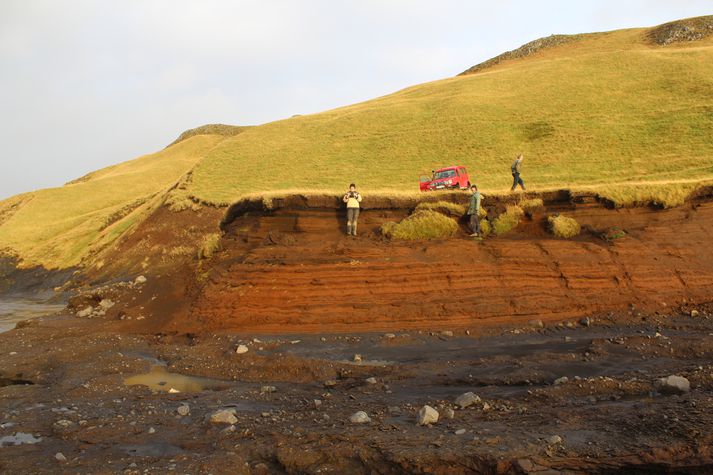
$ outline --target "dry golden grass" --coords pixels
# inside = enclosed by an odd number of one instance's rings
[[[382,232],[385,236],[395,240],[421,240],[438,239],[450,237],[456,234],[458,230],[458,224],[454,219],[436,211],[430,210],[419,210],[401,221],[397,223],[390,222],[386,223],[382,226]]]
[[[581,226],[575,219],[558,214],[558,215],[548,217],[549,228],[553,234],[557,237],[568,239],[577,236],[581,230]]]

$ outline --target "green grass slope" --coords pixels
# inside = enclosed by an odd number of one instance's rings
[[[633,29],[581,36],[576,40],[541,49],[524,57],[499,62],[481,72],[415,86],[381,98],[317,114],[301,116],[252,128],[221,143],[196,166],[189,192],[208,203],[229,203],[246,194],[290,189],[341,192],[349,182],[356,181],[366,196],[376,190],[417,190],[418,174],[443,165],[464,164],[484,191],[507,190],[511,181],[509,166],[518,151],[526,154],[523,176],[530,189],[563,187],[595,188],[623,199],[642,193],[626,190],[646,185],[649,195],[662,186],[684,186],[713,178],[713,41],[711,37],[663,46],[650,39],[651,29]]]
[[[77,265],[90,253],[111,242],[143,217],[198,161],[225,137],[216,135],[199,135],[185,140],[162,151],[100,170],[62,187],[41,190],[20,195],[0,202],[0,250],[20,258],[22,266],[43,265],[48,268],[65,268]]]

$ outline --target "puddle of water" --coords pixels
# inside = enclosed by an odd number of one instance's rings
[[[148,373],[136,375],[125,379],[123,384],[130,385],[144,385],[155,391],[168,392],[172,393],[179,392],[198,392],[206,390],[221,390],[229,388],[231,384],[229,382],[208,378],[192,376],[168,372],[164,366],[157,365],[152,367]]]
[[[19,321],[46,315],[54,313],[63,309],[66,305],[62,304],[52,303],[52,304],[41,301],[25,299],[4,298],[0,300],[0,333],[8,331],[14,328],[16,323]]]

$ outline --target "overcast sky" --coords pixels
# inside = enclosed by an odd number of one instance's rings
[[[439,0],[429,1],[383,0],[192,0],[0,0],[0,198],[38,188],[57,186],[93,170],[163,148],[183,130],[207,123],[258,124],[299,114],[312,113],[376,97],[414,84],[452,76],[479,62],[537,38],[556,33],[576,33],[655,25],[679,18],[713,14],[712,0],[610,0],[596,1]]]

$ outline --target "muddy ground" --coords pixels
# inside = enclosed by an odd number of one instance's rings
[[[713,305],[680,309],[648,314],[636,310],[544,324],[537,321],[528,324],[431,332],[407,331],[394,333],[281,335],[237,334],[133,334],[122,320],[79,319],[68,313],[32,320],[15,330],[0,334],[0,441],[0,472],[7,473],[594,473],[712,473],[713,462]],[[690,393],[662,394],[654,385],[657,378],[678,374],[690,380]],[[417,411],[426,403],[441,413],[437,424],[417,426]],[[210,423],[210,415],[223,408],[235,409],[235,424]],[[453,401],[465,392],[475,392],[482,400],[462,410]],[[155,386],[125,385],[126,378],[151,372]],[[358,425],[348,420],[355,411],[365,411],[372,421]],[[9,446],[18,433],[28,434],[32,443]],[[197,379],[177,378],[165,373],[202,377]],[[188,405],[189,414],[179,415],[181,405]],[[249,349],[245,354],[235,352],[241,344]]]

